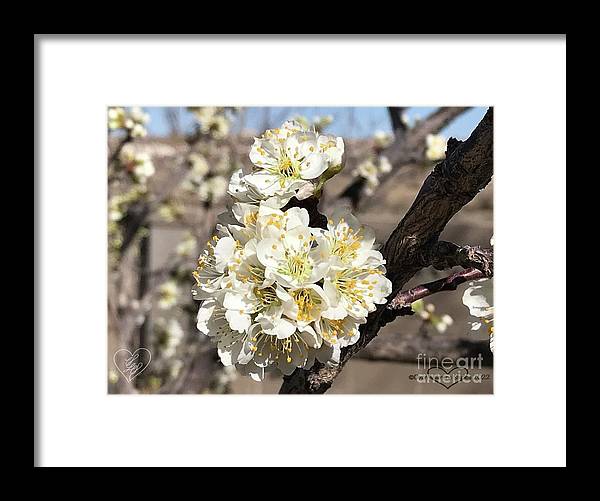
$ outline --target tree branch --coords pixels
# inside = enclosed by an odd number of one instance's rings
[[[464,282],[478,280],[484,278],[491,278],[493,274],[493,248],[482,248],[478,246],[459,246],[449,242],[441,241],[437,243],[431,265],[436,269],[441,270],[461,265],[464,269],[448,276],[398,293],[395,298],[388,302],[384,314],[385,324],[399,316],[414,314],[410,304],[414,302],[439,292],[453,291]]]
[[[380,187],[405,165],[422,161],[424,156],[426,139],[429,134],[437,133],[463,112],[469,109],[468,107],[442,107],[411,129],[406,129],[402,132],[393,125],[396,140],[383,153],[394,167],[391,172],[380,177]],[[340,198],[349,198],[354,208],[358,207],[365,182],[364,178],[358,177],[341,193]],[[397,120],[401,121],[401,111],[399,115],[397,111],[403,108],[387,108],[393,123]]]
[[[408,146],[419,153],[417,159],[421,159],[425,148],[426,137],[430,134],[436,134],[450,123],[454,119],[471,108],[469,107],[440,107],[439,109],[413,127],[410,131],[411,132],[407,139]],[[398,147],[398,153],[406,154],[408,148],[404,147],[402,148]],[[393,158],[394,155],[394,145],[391,146],[389,153]],[[390,160],[393,163],[392,157]]]
[[[119,156],[125,145],[132,141],[132,137],[130,131],[127,131],[127,134],[117,143],[113,152],[109,155],[108,164],[109,167],[118,160]]]
[[[491,107],[469,138],[465,142],[450,138],[448,142],[446,159],[437,164],[424,183],[411,207],[381,250],[387,262],[387,277],[392,281],[394,294],[398,292],[418,271],[437,262],[438,238],[450,219],[469,202],[490,182],[493,172],[493,111]],[[383,304],[367,318],[367,323],[361,326],[361,336],[356,344],[343,349],[339,365],[335,367],[327,367],[317,363],[309,370],[298,369],[291,375],[285,377],[279,393],[323,393],[329,389],[346,362],[368,344],[376,335],[385,322],[384,312],[386,308]]]
[[[402,141],[407,130],[407,126],[402,119],[402,114],[406,108],[402,107],[387,107],[395,137],[397,141]]]
[[[455,272],[447,277],[417,286],[413,288],[400,292],[387,304],[385,311],[385,323],[388,323],[399,316],[412,314],[411,304],[418,300],[423,299],[439,292],[450,291],[455,291],[459,285],[468,281],[478,280],[486,277],[486,273],[474,268],[469,268]]]
[[[174,171],[170,185],[160,194],[151,200],[142,200],[133,204],[129,207],[125,216],[121,222],[124,228],[123,237],[123,241],[121,247],[121,253],[125,254],[140,229],[154,210],[169,198],[173,192],[180,184],[188,173],[188,151],[176,162],[177,166]],[[191,139],[188,139],[186,143],[190,144]]]
[[[458,266],[465,268],[474,268],[483,272],[484,277],[491,277],[493,274],[493,248],[483,248],[479,246],[459,246],[451,242],[439,241],[435,249],[431,265],[438,270],[443,270]]]
[[[107,164],[108,170],[107,174],[109,187],[120,178],[121,171],[119,168],[119,158],[125,146],[129,143],[133,141],[130,131],[127,131],[127,135],[117,142],[113,151],[109,155]],[[110,141],[109,144],[110,147]]]

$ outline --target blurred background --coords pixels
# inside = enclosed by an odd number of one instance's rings
[[[340,205],[350,206],[357,217],[375,230],[379,242],[384,243],[410,205],[433,166],[444,158],[447,138],[467,139],[488,108],[384,107],[371,108],[215,107],[112,107],[108,111],[108,393],[278,393],[281,377],[271,376],[259,384],[220,365],[214,344],[195,329],[197,306],[190,294],[197,257],[212,234],[217,216],[230,201],[226,192],[230,174],[242,166],[250,167],[248,153],[254,137],[291,119],[345,139],[345,170],[326,184],[320,207],[325,214]],[[454,292],[437,294],[414,306],[416,313],[386,325],[369,345],[346,366],[328,393],[493,393],[493,363],[486,331],[471,331],[468,322],[472,319],[461,299],[467,283]],[[488,246],[493,233],[493,188],[492,183],[449,222],[441,238],[460,244]],[[411,376],[419,372],[416,363],[419,352],[432,357],[483,357],[483,368],[477,372],[487,375],[482,383],[460,383],[448,388],[435,383],[420,383]],[[121,347],[133,352],[140,347],[149,349],[153,357],[148,367],[131,381],[116,368],[112,355]],[[406,288],[449,274],[427,269],[416,275]]]

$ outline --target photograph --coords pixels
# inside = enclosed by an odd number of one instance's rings
[[[112,106],[107,109],[108,151],[108,392],[152,394],[393,393],[493,393],[494,304],[493,299],[493,107],[245,107],[224,106],[148,107]]]
[[[337,467],[566,467],[566,170],[566,33],[513,35],[507,34],[315,34],[34,34],[34,467],[159,467],[330,468],[333,456]]]

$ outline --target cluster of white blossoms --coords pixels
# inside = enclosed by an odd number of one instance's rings
[[[146,124],[149,122],[150,116],[139,107],[132,107],[127,111],[121,107],[110,107],[108,110],[108,128],[112,130],[121,129],[125,129],[131,137],[144,137],[147,135]]]
[[[281,210],[292,197],[311,192],[305,185],[312,184],[330,168],[342,165],[343,140],[307,131],[295,122],[288,122],[280,129],[270,130],[256,140],[249,155],[256,168],[245,176],[240,170],[232,178],[229,190],[235,200],[230,210],[220,216],[216,235],[201,255],[195,273],[194,297],[202,301],[197,318],[197,327],[202,333],[215,339],[220,359],[225,366],[234,366],[243,374],[262,381],[266,370],[278,370],[287,376],[296,369],[311,367],[315,359],[327,364],[337,364],[341,347],[354,344],[360,337],[359,327],[378,304],[383,304],[391,291],[391,283],[385,276],[385,262],[380,252],[374,249],[375,235],[347,212],[338,212],[329,219],[326,228],[311,228],[308,210],[297,207]]]
[[[214,139],[223,139],[229,133],[231,122],[226,109],[222,107],[190,107],[189,109],[194,115],[203,133],[211,135]]]
[[[352,172],[353,176],[365,178],[366,182],[364,190],[366,195],[371,195],[380,183],[379,177],[382,174],[388,173],[392,170],[392,166],[388,158],[384,155],[380,155],[376,158],[370,157],[359,163]]]
[[[158,335],[161,355],[166,358],[172,358],[175,354],[185,335],[185,332],[177,319],[173,318],[167,319],[161,317],[156,320],[155,329]]]
[[[198,243],[196,238],[191,232],[187,232],[182,240],[177,244],[176,249],[176,254],[181,257],[187,257],[192,255],[196,249]]]
[[[391,145],[394,139],[393,134],[379,130],[376,130],[373,136],[375,147],[381,150],[386,148]]]
[[[426,150],[425,154],[427,159],[431,161],[436,161],[445,159],[447,139],[441,135],[429,134],[426,138]]]
[[[119,156],[119,160],[127,172],[133,177],[135,181],[141,184],[145,184],[147,180],[155,174],[155,167],[149,154],[145,152],[136,152],[132,145],[128,144],[123,147]]]
[[[329,177],[340,170],[344,151],[344,144],[342,138],[307,130],[296,121],[288,121],[283,124],[281,128],[268,130],[260,137],[255,139],[250,152],[250,159],[254,167],[251,173],[245,174],[241,169],[234,173],[229,186],[229,194],[240,202],[255,204],[266,199],[273,207],[283,207],[293,196],[302,201],[313,194],[320,178]]]
[[[193,152],[189,155],[188,160],[190,167],[190,172],[182,184],[182,188],[191,193],[194,193],[202,202],[216,202],[226,195],[228,188],[228,179],[231,174],[233,169],[229,154],[222,152],[218,155],[218,160],[209,162],[206,156],[199,152]]]
[[[158,289],[158,306],[162,309],[168,309],[176,305],[177,303],[179,292],[179,288],[177,282],[174,280],[168,280],[161,284]]]
[[[469,313],[477,320],[469,322],[471,326],[471,330],[478,330],[485,325],[490,339],[490,348],[493,353],[494,349],[494,317],[493,294],[493,279],[486,278],[474,282],[470,282],[468,288],[464,291],[462,300],[464,305],[469,309]],[[494,246],[494,240],[492,236],[490,243]]]
[[[362,177],[365,181],[363,192],[367,195],[372,195],[380,183],[380,175],[389,173],[392,169],[392,165],[387,156],[381,153],[383,150],[393,143],[393,135],[382,131],[375,131],[373,138],[373,151],[360,162],[353,167],[352,175],[356,177]]]
[[[426,303],[422,300],[414,301],[411,306],[413,310],[425,323],[430,324],[441,334],[446,332],[446,331],[454,322],[453,318],[450,315],[446,314],[439,315],[435,313],[435,305],[431,303]]]
[[[147,191],[147,187],[144,185],[134,185],[131,189],[121,194],[117,194],[110,198],[108,205],[108,218],[110,222],[117,222],[123,219],[129,206],[143,198]]]

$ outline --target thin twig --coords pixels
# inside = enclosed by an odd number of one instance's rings
[[[449,291],[455,291],[458,286],[466,282],[486,278],[486,274],[478,269],[473,268],[469,268],[455,272],[448,276],[441,279],[426,283],[398,293],[386,306],[386,312],[392,314],[385,321],[391,320],[397,316],[408,315],[413,314],[410,305],[416,301],[440,292]]]

